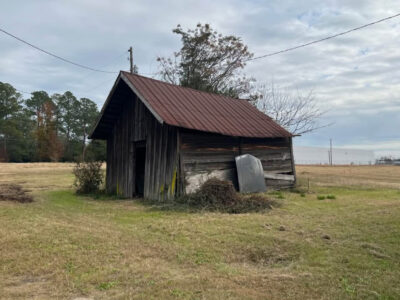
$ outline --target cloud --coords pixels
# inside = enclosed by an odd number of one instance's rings
[[[23,6],[16,1],[3,1],[0,13],[1,27],[39,46],[69,59],[92,67],[118,71],[130,67],[124,54],[131,45],[134,49],[134,60],[142,73],[152,73],[157,70],[156,56],[167,56],[179,49],[180,39],[170,31],[179,23],[186,28],[194,27],[197,22],[209,23],[221,33],[241,36],[243,40],[257,56],[315,40],[397,13],[398,2],[393,0],[376,1],[372,0],[322,1],[313,0],[297,1],[228,0],[216,1],[173,0],[169,1],[127,1],[84,0],[60,1],[43,0],[25,2]],[[261,82],[273,81],[281,86],[306,92],[312,89],[321,106],[328,111],[321,122],[334,121],[334,125],[296,139],[299,144],[323,146],[331,136],[339,146],[354,146],[359,145],[383,151],[396,151],[400,137],[396,130],[400,125],[399,111],[400,107],[400,17],[353,33],[301,49],[248,63],[244,71]],[[88,97],[102,105],[117,75],[89,72],[64,63],[43,54],[4,35],[0,35],[0,81],[9,82],[19,89],[27,91],[45,90],[51,93],[70,90],[79,97]],[[388,140],[382,137],[388,137],[393,143],[387,148]]]

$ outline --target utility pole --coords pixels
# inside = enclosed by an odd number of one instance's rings
[[[333,155],[332,150],[332,138],[330,138],[330,164],[332,167],[333,163],[333,156],[332,153]]]
[[[130,59],[130,73],[132,74],[134,73],[133,60],[133,50],[132,46],[131,46],[128,51],[130,54],[129,61]]]

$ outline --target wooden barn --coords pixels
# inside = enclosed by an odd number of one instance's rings
[[[130,73],[121,71],[103,107],[99,118],[90,138],[107,140],[107,159],[106,186],[107,190],[126,197],[141,196],[160,201],[173,198],[178,195],[194,192],[208,178],[214,177],[232,181],[237,188],[237,178],[235,157],[242,154],[252,154],[261,160],[267,188],[278,188],[292,186],[295,182],[295,168],[293,159],[292,134],[280,126],[245,100],[234,99],[223,96],[182,87]]]

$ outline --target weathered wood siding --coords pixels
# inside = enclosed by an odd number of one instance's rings
[[[267,188],[281,188],[293,186],[295,182],[295,168],[293,161],[291,138],[282,138],[260,139],[243,138],[241,141],[241,154],[250,154],[260,159],[263,166]],[[284,178],[291,178],[287,176],[267,176],[272,174],[292,175],[293,180],[282,179]]]
[[[215,177],[225,180],[230,180],[237,187],[237,178],[235,162],[235,156],[239,155],[239,139],[232,137],[192,131],[181,130],[180,135],[180,155],[182,172],[181,177],[185,185],[184,189],[180,192],[191,193],[198,189],[208,178]]]
[[[141,101],[131,91],[116,96],[121,97],[121,110],[117,113],[118,117],[114,123],[113,130],[107,141],[107,158],[106,187],[108,192],[114,193],[126,197],[131,197],[135,195],[135,150],[136,152],[135,142],[145,142],[146,146],[145,180],[144,185],[144,197],[151,199],[162,201],[174,197],[177,185],[178,162],[177,151],[177,129],[167,125],[159,123]]]
[[[278,179],[266,178],[267,188],[277,188],[290,186],[294,184],[294,180],[284,180],[294,176],[294,167],[292,158],[291,143],[291,138],[261,139],[239,138],[207,133],[185,130],[180,130],[180,156],[181,174],[180,176],[185,183],[185,187],[179,192],[186,193],[191,193],[198,189],[208,178],[215,177],[225,180],[230,180],[237,188],[237,175],[236,170],[235,157],[241,154],[250,154],[257,157],[261,160],[265,174],[281,174],[290,176],[282,176]]]
[[[131,197],[135,193],[133,181],[134,183],[134,151],[132,143],[134,128],[135,124],[134,120],[135,106],[136,99],[131,95],[125,95],[126,99],[122,102],[121,109],[119,113],[119,118],[114,123],[113,130],[107,141],[107,160],[106,183],[106,188],[108,192],[117,194],[126,197]]]
[[[153,117],[148,119],[148,131],[146,147],[145,181],[144,192],[144,196],[150,199],[162,201],[174,198],[177,190],[178,179],[177,177],[179,170],[178,166],[177,143],[177,129],[173,127],[164,124],[162,125]]]

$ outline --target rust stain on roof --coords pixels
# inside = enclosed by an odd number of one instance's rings
[[[138,75],[125,72],[121,72],[145,99],[161,118],[166,123],[173,126],[208,132],[212,132],[230,136],[247,137],[288,137],[293,136],[287,131],[270,118],[245,100],[235,99],[216,94],[204,92],[167,83]]]

